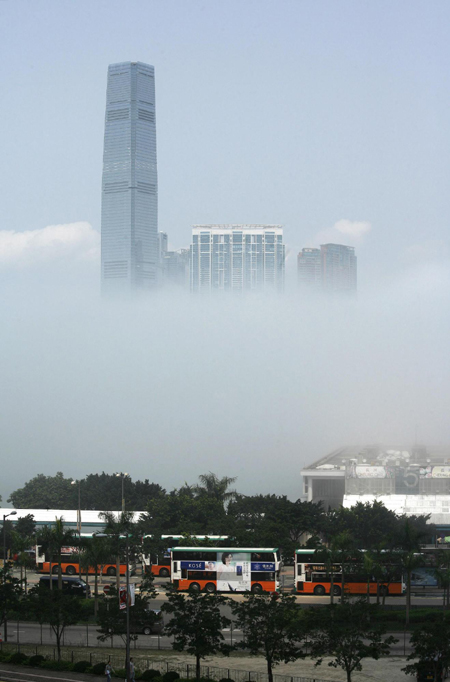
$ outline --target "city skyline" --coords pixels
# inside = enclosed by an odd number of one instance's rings
[[[164,486],[181,486],[194,468],[238,477],[245,491],[297,491],[299,467],[340,443],[407,442],[448,443],[450,288],[449,200],[450,90],[448,83],[450,4],[417,0],[361,4],[358,0],[221,2],[131,0],[126,9],[119,0],[78,1],[76,5],[49,0],[39,6],[17,0],[0,4],[3,54],[0,70],[4,91],[1,173],[3,193],[0,256],[2,448],[11,488],[26,473],[62,471],[76,478],[88,469],[127,470],[131,475],[156,469]],[[160,294],[111,302],[100,296],[102,160],[105,128],[105,78],[108,65],[128,61],[154,64],[156,80],[158,231],[169,235],[161,275],[172,283]],[[285,293],[281,296],[197,296],[181,291],[193,224],[282,224],[285,249]],[[327,244],[352,246],[358,258],[358,296],[309,298],[297,286],[297,253]]]

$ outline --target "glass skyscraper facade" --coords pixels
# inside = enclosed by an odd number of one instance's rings
[[[157,284],[158,262],[157,161],[156,150],[155,95],[154,67],[140,62],[127,62],[110,65],[108,69],[102,185],[101,256],[102,292],[109,293],[151,289]]]
[[[283,231],[281,225],[244,225],[197,225],[193,227],[191,253],[191,290],[196,291],[227,290],[243,291],[256,290],[282,291],[284,286],[285,252],[283,241]]]

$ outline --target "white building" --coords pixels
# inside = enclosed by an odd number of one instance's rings
[[[283,230],[281,225],[243,224],[230,224],[220,225],[193,225],[191,255],[191,290],[196,291],[231,290],[237,291],[262,290],[282,291],[284,286],[285,252],[283,241]]]

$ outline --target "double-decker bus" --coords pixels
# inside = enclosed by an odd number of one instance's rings
[[[295,589],[298,595],[321,595],[330,594],[331,588],[331,572],[333,576],[333,594],[337,596],[341,595],[342,589],[342,565],[337,563],[331,567],[318,560],[316,549],[297,549],[295,553]],[[378,595],[401,595],[405,590],[400,565],[390,563],[383,579],[377,579],[373,576],[364,574],[362,564],[354,560],[345,564],[344,571],[344,592],[348,594],[366,594],[369,589],[369,594]],[[387,561],[393,561],[387,557]]]
[[[181,541],[185,540],[185,536],[181,535],[161,535],[162,542],[167,544],[167,549],[159,553],[151,552],[147,553],[143,551],[141,555],[142,566],[145,573],[150,573],[155,576],[164,577],[170,577],[171,571],[171,558],[170,551],[172,547],[176,547]],[[226,540],[229,536],[209,535],[192,535],[196,540],[203,541],[207,539],[213,542],[218,542]],[[147,538],[151,538],[152,535],[144,536],[143,541]]]
[[[250,591],[256,594],[267,592],[273,592],[279,589],[280,554],[278,548],[204,547],[179,547],[171,548],[171,581],[176,590],[195,592],[241,592]]]
[[[61,548],[62,561],[61,566],[62,573],[71,576],[80,575],[79,555],[77,547],[71,547],[67,546]],[[58,563],[55,559],[54,555],[51,563],[49,553],[42,551],[41,545],[36,545],[35,551],[36,553],[36,570],[41,573],[51,573],[56,574],[58,571]],[[117,568],[114,557],[97,568],[98,575],[116,576],[117,572]],[[95,567],[91,566],[87,569],[83,565],[81,569],[81,574],[95,574]],[[126,576],[126,563],[120,563],[119,568],[120,575]],[[129,565],[129,571],[132,576],[135,572],[137,565],[132,561]]]

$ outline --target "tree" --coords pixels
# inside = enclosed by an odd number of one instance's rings
[[[199,680],[201,676],[200,669],[201,660],[207,656],[220,652],[228,656],[230,647],[224,643],[222,629],[230,625],[230,620],[221,614],[220,607],[228,602],[227,598],[216,593],[195,593],[187,595],[170,589],[166,592],[168,601],[163,605],[162,610],[172,616],[165,627],[166,634],[173,636],[172,648],[177,651],[185,651],[196,657],[196,676]]]
[[[79,598],[65,594],[60,590],[55,590],[51,592],[45,587],[39,584],[31,589],[25,604],[28,611],[32,613],[38,622],[44,623],[48,623],[55,635],[58,655],[58,660],[61,660],[61,644],[64,631],[68,626],[76,624],[81,619],[82,613],[82,603]]]
[[[109,538],[105,538],[93,536],[94,537],[82,539],[81,543],[80,562],[85,566],[87,573],[91,566],[94,570],[94,612],[97,616],[98,608],[98,575],[102,573],[102,568],[105,563],[109,563],[112,552],[111,543]]]
[[[61,471],[54,476],[47,476],[40,474],[30,480],[21,488],[11,493],[8,501],[18,508],[32,508],[73,509],[78,508],[78,493],[77,486],[72,486],[73,478],[65,478]],[[99,509],[100,503],[103,510],[121,510],[122,504],[122,480],[115,474],[102,473],[90,474],[80,481],[81,503],[83,509]],[[164,488],[147,480],[134,482],[127,476],[126,483],[126,489],[127,509],[138,510],[144,510],[150,499],[156,496],[165,494]]]
[[[323,563],[328,578],[329,575],[330,581],[330,604],[334,604],[334,596],[339,594],[341,592],[341,588],[335,585],[334,579],[336,573],[339,573],[341,569],[339,563],[341,559],[341,551],[334,546],[329,547],[323,547],[316,550],[315,556],[318,562]]]
[[[198,477],[200,482],[201,483],[193,487],[195,493],[199,496],[203,496],[205,495],[214,499],[218,502],[225,506],[231,500],[236,496],[236,491],[229,491],[228,489],[237,479],[237,477],[222,477],[221,479],[215,474],[209,471],[207,474],[203,474]]]
[[[26,483],[24,487],[13,492],[7,501],[15,507],[24,509],[29,508],[64,509],[77,508],[76,492],[71,485],[71,478],[66,479],[61,471],[54,476],[47,476],[39,474]]]
[[[0,570],[0,625],[6,624],[9,612],[18,609],[21,589],[20,581],[13,577],[9,564],[7,562]],[[7,641],[7,632],[5,626],[5,641]]]
[[[450,556],[447,550],[439,550],[437,554],[436,561],[437,566],[435,570],[437,576],[440,584],[443,588],[443,607],[444,611],[450,607]]]
[[[245,593],[243,602],[233,602],[232,607],[233,614],[236,618],[236,625],[243,631],[244,639],[239,646],[250,651],[251,655],[264,655],[267,665],[267,670],[269,682],[273,682],[273,667],[282,662],[287,663],[304,656],[299,644],[302,623],[300,610],[296,604],[295,597],[286,595],[270,594],[254,595]]]
[[[77,541],[76,531],[72,529],[68,529],[64,524],[64,519],[62,516],[55,519],[55,523],[51,530],[53,536],[54,548],[56,549],[58,561],[58,589],[62,591],[62,547],[67,546],[74,545]]]
[[[121,555],[124,550],[126,537],[136,531],[136,527],[133,525],[134,513],[130,511],[124,511],[117,515],[111,512],[102,512],[98,515],[103,518],[105,522],[104,532],[108,535],[112,535],[112,541],[116,554],[116,586],[118,591],[120,586],[120,571]],[[134,551],[134,541],[132,543],[131,551],[129,547],[129,557]]]
[[[54,536],[53,529],[49,526],[45,526],[39,530],[37,538],[38,542],[41,546],[42,550],[49,558],[49,572],[51,576],[53,572],[53,560],[55,555],[57,551],[55,535]],[[53,590],[53,582],[54,581],[50,580],[50,589]]]
[[[99,641],[107,641],[111,636],[115,635],[121,637],[122,641],[126,644],[126,609],[119,609],[119,603],[117,591],[110,593],[111,597],[101,602],[98,613],[99,636],[97,637]],[[138,586],[139,590],[135,595],[135,605],[130,608],[130,630],[134,633],[138,631],[143,631],[145,627],[150,627],[157,622],[157,614],[150,607],[151,600],[157,597],[157,593],[153,585],[153,576],[150,575],[145,577]],[[130,640],[137,640],[137,635],[132,633]]]
[[[337,510],[331,510],[324,525],[324,537],[330,543],[336,535],[346,530],[353,539],[354,546],[359,549],[373,549],[381,545],[386,545],[390,536],[394,537],[398,524],[398,518],[395,513],[389,510],[380,501],[375,501],[371,504],[358,502],[350,508],[341,507]]]
[[[32,543],[32,538],[22,535],[15,531],[12,532],[12,545],[15,556],[17,555],[16,561],[20,567],[21,575],[20,579],[21,585],[25,585],[25,594],[27,591],[27,568],[31,568],[33,564],[27,551]]]
[[[24,516],[19,518],[15,524],[15,532],[20,536],[24,537],[28,539],[33,540],[36,534],[36,525],[33,514],[28,514]]]
[[[329,656],[333,658],[328,665],[336,668],[340,667],[346,672],[347,682],[351,682],[353,672],[362,670],[362,660],[369,657],[376,659],[383,655],[388,655],[390,651],[390,645],[398,641],[391,636],[384,638],[385,628],[381,625],[375,625],[373,621],[377,606],[368,604],[362,599],[354,602],[347,601],[338,605],[331,605],[322,609],[317,609],[310,615],[312,635],[311,657],[317,660],[316,665],[321,665],[324,656]]]
[[[407,660],[416,660],[402,669],[406,674],[415,675],[421,672],[426,672],[432,669],[434,682],[441,681],[443,672],[450,666],[450,618],[449,614],[439,614],[439,618],[424,625],[419,628],[414,630],[411,636],[410,641],[413,647],[413,652],[408,656]]]

